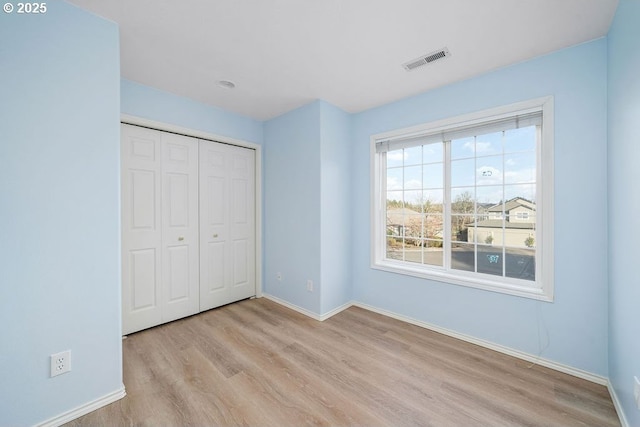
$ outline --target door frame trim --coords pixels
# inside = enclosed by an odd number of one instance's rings
[[[245,148],[254,149],[256,153],[255,160],[255,228],[255,243],[256,297],[262,297],[262,221],[262,146],[258,144],[238,139],[196,130],[175,125],[126,114],[120,114],[120,123],[146,127],[152,129],[173,133],[204,140],[232,145]]]

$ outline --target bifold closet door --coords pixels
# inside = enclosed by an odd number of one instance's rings
[[[121,138],[122,178],[122,271],[123,333],[127,334],[185,316],[197,313],[199,308],[198,239],[198,144],[196,139],[171,134],[130,125],[123,124]]]
[[[125,334],[161,323],[160,291],[161,269],[161,241],[162,237],[161,220],[161,135],[157,132],[129,125],[121,125],[122,232],[123,332]]]
[[[198,170],[198,139],[167,133],[162,134],[162,190],[163,194],[162,223],[162,323],[194,314],[199,312],[199,265]]]
[[[200,311],[206,310],[256,295],[255,268],[255,150],[200,140]]]

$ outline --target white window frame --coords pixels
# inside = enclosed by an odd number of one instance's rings
[[[554,295],[554,110],[553,97],[549,96],[436,121],[416,126],[373,135],[370,140],[371,182],[371,268],[421,278],[540,300],[552,302]],[[542,111],[541,142],[536,148],[536,215],[537,221],[535,233],[536,245],[536,280],[525,285],[522,280],[499,277],[493,278],[480,273],[461,272],[395,260],[385,258],[386,252],[386,196],[385,179],[382,171],[386,172],[385,155],[376,152],[376,142],[429,134],[461,127],[472,126],[530,111]]]

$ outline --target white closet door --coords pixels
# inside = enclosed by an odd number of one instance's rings
[[[198,240],[199,236],[198,211],[198,139],[167,133],[162,133],[162,139],[162,267],[162,323],[194,314],[199,311],[199,249]]]
[[[202,311],[250,297],[255,295],[255,150],[204,141],[200,141],[200,310]]]
[[[126,334],[156,325],[161,322],[161,239],[162,234],[161,219],[161,134],[155,131],[130,125],[122,125],[121,131],[122,227],[122,277],[123,333]]]

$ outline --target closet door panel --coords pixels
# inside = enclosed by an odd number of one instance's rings
[[[190,297],[189,262],[193,255],[189,253],[189,247],[185,245],[180,246],[167,247],[168,258],[166,263],[168,266],[168,280],[169,284],[167,297],[168,303],[174,303],[184,301]]]
[[[165,176],[165,182],[167,186],[167,210],[168,208],[167,222],[168,228],[176,230],[180,228],[188,228],[190,223],[189,218],[189,186],[194,184],[192,177],[185,173],[167,173]]]
[[[121,125],[121,137],[122,223],[122,281],[123,333],[127,334],[156,325],[161,321],[161,229],[161,137],[159,133],[151,130],[129,125]]]
[[[208,242],[207,261],[206,265],[208,281],[205,285],[207,287],[203,291],[208,295],[213,293],[219,290],[224,289],[225,285],[226,268],[225,267],[225,246],[224,242]]]
[[[237,300],[247,298],[255,295],[255,151],[238,147],[229,147],[232,160],[231,181],[231,188],[232,196],[230,202],[230,239],[232,243],[233,269],[233,275],[230,293],[230,299]]]
[[[248,243],[246,239],[233,240],[233,286],[237,287],[245,285],[248,281],[248,271],[249,269],[247,256],[248,250]]]
[[[255,154],[253,150],[200,140],[200,156],[201,248],[201,281],[207,285],[201,286],[200,307],[201,311],[216,307],[255,295],[255,185],[254,180]]]
[[[162,132],[162,185],[163,189],[162,228],[162,322],[166,322],[197,313],[199,309],[199,269],[198,242],[199,234],[198,211],[198,141],[193,138]]]
[[[131,292],[128,296],[131,304],[130,309],[134,313],[151,308],[156,307],[157,296],[156,277],[157,261],[156,249],[150,248],[148,249],[133,250],[129,251],[130,275]]]
[[[228,207],[229,187],[228,168],[229,167],[227,145],[200,141],[200,207],[200,253],[201,259],[200,274],[201,280],[205,285],[200,288],[200,310],[204,311],[225,304],[218,301],[225,301],[226,289],[232,277],[227,266],[230,256],[228,242],[228,224],[229,214]]]
[[[133,230],[140,232],[145,230],[154,231],[156,227],[156,203],[155,196],[156,172],[152,170],[134,170],[129,170],[132,211],[130,227]]]

